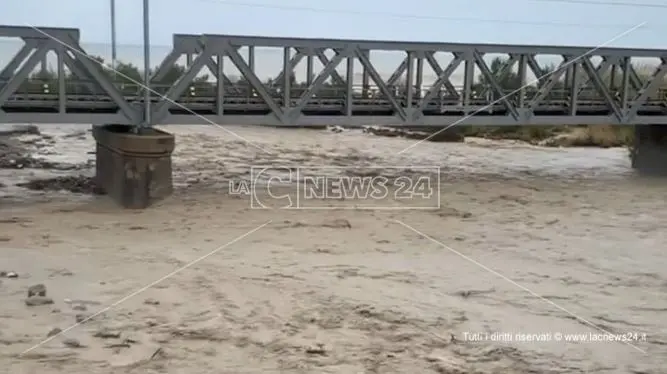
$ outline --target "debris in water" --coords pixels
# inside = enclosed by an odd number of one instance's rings
[[[313,346],[309,347],[307,347],[305,351],[307,354],[318,355],[324,355],[326,354],[326,350],[323,343],[317,343]]]
[[[17,184],[17,186],[39,191],[67,191],[75,193],[99,195],[104,195],[103,190],[95,183],[93,178],[82,176],[63,176],[54,178],[33,180],[28,182]]]
[[[144,301],[144,304],[151,305],[158,305],[161,303],[158,300],[150,298],[149,298]]]
[[[116,339],[120,338],[121,334],[121,332],[104,329],[101,330],[96,332],[93,336],[98,338],[105,339]]]
[[[0,136],[4,136],[8,137],[22,135],[41,135],[39,128],[35,125],[17,125],[19,126],[14,126],[10,129],[0,130]]]
[[[68,339],[63,340],[63,344],[67,347],[72,348],[81,348],[86,347],[77,340],[72,338],[68,338]]]
[[[42,296],[34,296],[30,297],[25,300],[25,304],[28,306],[38,306],[54,304],[54,301],[50,298]]]
[[[46,296],[46,292],[47,294],[46,288],[44,284],[35,284],[37,285],[30,286],[28,289],[28,298],[35,296],[47,297]]]
[[[53,328],[47,335],[47,337],[51,337],[59,334],[63,331],[59,328]]]

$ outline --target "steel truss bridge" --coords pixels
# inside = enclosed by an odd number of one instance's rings
[[[219,35],[177,35],[173,36],[173,49],[162,62],[150,80],[153,124],[193,124],[318,125],[349,125],[443,126],[460,121],[469,125],[529,125],[605,124],[616,125],[667,124],[667,91],[662,89],[667,71],[667,50],[406,42],[262,37]],[[0,72],[0,123],[27,123],[138,124],[144,121],[142,86],[115,83],[108,72],[81,48],[79,29],[0,26],[0,37],[20,38],[25,44]],[[529,69],[536,76],[542,75],[536,55],[559,55],[564,60],[552,74],[533,85],[513,91],[505,88],[483,58],[488,54],[504,54],[508,58],[501,71],[509,71],[518,65],[518,78],[526,85]],[[256,47],[279,47],[284,51],[282,73],[271,83],[263,83],[255,72]],[[372,62],[371,51],[401,51],[406,57],[389,79],[384,80]],[[43,83],[29,77],[50,50],[57,55],[57,77],[55,82]],[[642,79],[632,65],[632,58],[653,58],[660,61],[650,78]],[[190,62],[179,78],[166,86],[163,79],[184,54]],[[307,63],[307,83],[303,85],[294,84],[294,67],[304,58]],[[224,74],[223,65],[230,62],[242,75],[244,83],[233,82]],[[215,82],[198,86],[195,79],[204,66],[214,74]],[[455,87],[450,78],[459,65],[464,69],[463,87]],[[425,63],[437,74],[437,79],[428,86],[423,83]],[[354,86],[355,61],[362,66],[362,89]],[[445,52],[453,59],[442,67],[433,55]],[[474,84],[476,68],[485,82],[483,90]],[[313,60],[318,60],[325,68],[313,75]],[[341,63],[346,65],[345,74],[335,70]],[[327,57],[325,51],[334,51],[333,57]],[[593,57],[602,58],[600,63],[593,63]],[[247,48],[246,58],[238,51]],[[402,76],[407,83],[397,85]],[[189,91],[197,86],[196,96]]]

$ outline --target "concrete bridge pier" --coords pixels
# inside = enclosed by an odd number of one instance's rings
[[[172,177],[172,163],[171,156],[175,146],[175,138],[172,134],[152,128],[142,128],[138,134],[133,132],[134,126],[120,125],[102,125],[93,127],[93,135],[96,141],[96,183],[102,189],[117,203],[125,208],[134,209],[143,209],[148,207],[153,203],[163,199],[171,195],[173,190]]]
[[[632,167],[637,170],[640,174],[659,176],[667,176],[667,125],[643,125],[641,126],[635,126],[634,143],[631,152]]]

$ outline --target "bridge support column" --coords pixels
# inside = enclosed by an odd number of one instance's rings
[[[117,125],[93,126],[93,134],[96,141],[96,183],[114,200],[123,207],[133,209],[143,209],[155,202],[170,196],[173,190],[172,179],[172,166],[171,155],[175,146],[175,139],[173,135],[153,128],[142,128],[139,134],[133,133],[133,126]]]
[[[649,175],[654,175],[667,176],[667,126],[663,125],[641,125],[635,126],[634,137],[634,143],[631,152],[632,167],[642,174]]]

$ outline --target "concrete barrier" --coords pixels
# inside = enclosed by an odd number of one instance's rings
[[[124,125],[93,126],[93,135],[96,141],[96,183],[114,200],[123,207],[133,209],[143,209],[148,207],[153,203],[171,195],[173,191],[171,155],[175,147],[175,136],[166,132],[151,128],[142,129],[141,133],[137,134],[132,132],[133,127]]]

